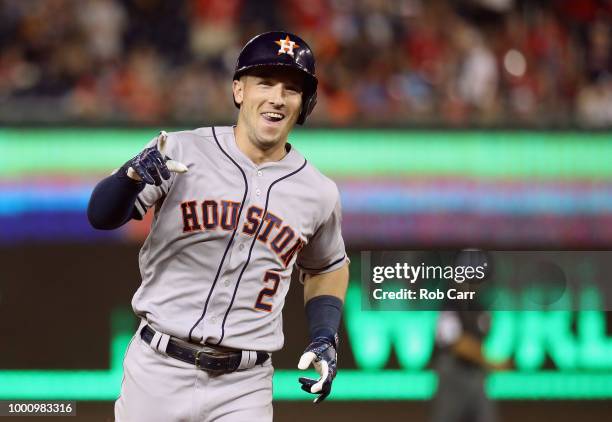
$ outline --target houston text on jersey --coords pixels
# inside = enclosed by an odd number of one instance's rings
[[[305,245],[305,241],[288,225],[282,225],[283,219],[268,211],[262,218],[263,211],[260,207],[253,205],[248,210],[241,232],[251,237],[256,233],[258,228],[262,224],[257,240],[269,247],[275,253],[286,268],[292,261],[294,257]],[[238,223],[238,211],[241,203],[227,200],[204,200],[199,203],[195,199],[181,202],[180,207],[183,225],[183,233],[197,232],[222,229],[228,231],[233,231]]]

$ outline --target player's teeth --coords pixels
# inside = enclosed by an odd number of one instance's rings
[[[264,113],[265,116],[273,118],[281,119],[284,117],[280,114],[274,113]]]

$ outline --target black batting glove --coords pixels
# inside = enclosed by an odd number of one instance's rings
[[[188,168],[184,164],[172,160],[163,153],[166,149],[168,135],[165,131],[161,131],[156,141],[156,145],[145,149],[133,158],[124,164],[121,169],[122,174],[132,178],[134,174],[147,184],[158,186],[162,185],[162,180],[168,180],[171,176],[171,172],[182,173],[187,172]]]
[[[165,160],[157,148],[157,146],[153,146],[145,149],[122,166],[122,171],[127,172],[130,167],[140,178],[144,182],[151,185],[160,186],[162,183],[162,179],[167,181],[170,177],[170,172],[165,164]]]
[[[299,378],[302,390],[314,394],[318,394],[313,403],[320,403],[330,394],[333,381],[337,372],[337,348],[338,340],[337,333],[333,340],[328,338],[322,337],[315,338],[308,346],[301,357],[298,366],[299,369],[304,370],[308,368],[311,362],[321,378],[317,380],[304,377]]]

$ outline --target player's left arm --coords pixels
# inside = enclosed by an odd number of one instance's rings
[[[341,318],[343,303],[349,279],[348,261],[341,233],[341,214],[340,197],[337,188],[333,185],[334,192],[328,204],[332,205],[325,219],[298,256],[296,264],[301,273],[304,284],[305,309],[309,327],[310,343],[303,352],[298,365],[299,369],[306,369],[312,364],[319,375],[319,379],[298,378],[303,390],[317,395],[315,403],[323,401],[331,392],[331,386],[336,374],[338,341],[338,330]]]
[[[299,361],[298,368],[304,370],[312,364],[320,376],[318,380],[305,377],[298,378],[303,390],[318,395],[313,402],[318,403],[322,401],[330,394],[333,381],[337,372],[338,331],[342,313],[342,308],[349,279],[348,263],[337,270],[321,274],[311,275],[306,275],[304,282],[304,292],[305,308],[308,321],[311,342],[305,350]]]
[[[336,375],[337,369],[338,330],[342,313],[342,308],[349,278],[348,262],[340,268],[330,272],[305,276],[304,285],[304,292],[305,308],[308,321],[311,342],[306,348],[299,361],[298,368],[304,370],[312,364],[320,376],[318,380],[305,377],[298,378],[303,390],[318,395],[313,402],[318,403],[322,401],[330,394],[332,383]]]
[[[343,302],[348,285],[349,275],[348,262],[344,266],[337,270],[328,273],[309,275],[311,274],[305,274],[304,285],[304,302],[307,303],[312,299],[318,296],[327,295],[335,296]]]

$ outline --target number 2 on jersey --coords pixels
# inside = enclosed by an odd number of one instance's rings
[[[256,309],[265,311],[270,312],[272,309],[272,304],[264,302],[264,297],[270,297],[274,296],[277,291],[280,281],[280,276],[278,273],[271,271],[267,271],[264,276],[263,281],[265,285],[270,281],[273,283],[271,288],[265,287],[261,290],[257,298],[255,305]]]

